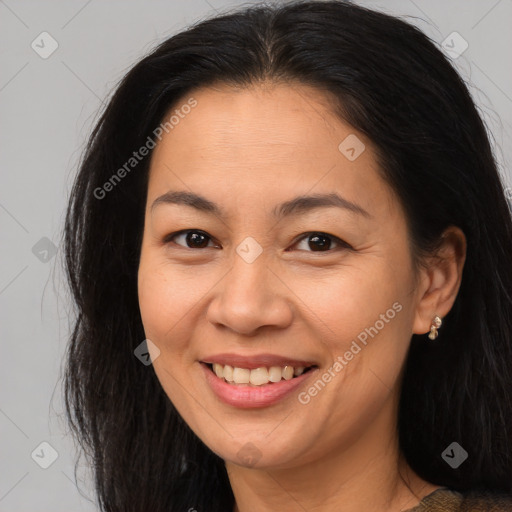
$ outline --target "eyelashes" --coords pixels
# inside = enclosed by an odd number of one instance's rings
[[[352,246],[343,240],[333,235],[319,231],[312,231],[301,234],[293,243],[291,247],[295,247],[300,243],[305,242],[306,246],[310,249],[309,242],[316,246],[318,250],[313,249],[309,250],[305,249],[300,249],[306,252],[319,253],[330,253],[334,252],[332,246],[335,246],[335,249],[346,249],[353,250]],[[163,244],[177,246],[186,249],[195,249],[197,250],[215,247],[208,244],[214,239],[205,232],[198,229],[189,229],[171,233],[165,236],[163,240]],[[184,245],[175,241],[176,239],[182,237]]]
[[[319,248],[326,247],[325,240],[329,241],[336,245],[337,245],[337,249],[353,249],[353,247],[349,244],[343,240],[333,235],[327,233],[321,232],[309,232],[301,235],[298,240],[292,245],[295,246],[300,242],[308,243],[308,241],[315,243],[320,243]],[[305,251],[308,252],[332,252],[331,247],[332,244],[327,243],[329,250],[323,251],[325,250],[316,251],[318,250]]]
[[[190,229],[188,230],[182,230],[168,235],[164,238],[163,243],[167,244],[171,243],[185,248],[192,249],[200,249],[205,248],[204,246],[188,247],[186,247],[173,241],[176,237],[183,236],[187,237],[190,234],[200,235],[195,237],[191,237],[186,241],[192,241],[192,243],[201,245],[202,244],[204,245],[204,240],[206,239],[213,240],[208,234],[203,231],[196,229]]]

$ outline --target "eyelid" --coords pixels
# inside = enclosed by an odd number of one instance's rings
[[[172,243],[172,239],[178,236],[186,234],[190,232],[199,233],[204,235],[212,241],[214,241],[213,237],[212,237],[206,232],[202,230],[198,229],[186,229],[174,232],[167,235],[163,238],[162,243],[165,245]],[[193,248],[182,245],[174,243],[178,246],[185,249],[194,250],[198,250]]]
[[[353,249],[353,247],[348,243],[336,236],[325,232],[319,231],[310,231],[301,234],[292,245],[292,247],[296,245],[304,239],[306,239],[312,235],[319,235],[324,236],[329,238],[338,245],[338,248]],[[334,248],[326,251],[307,251],[305,252],[318,253],[329,253],[334,252]]]

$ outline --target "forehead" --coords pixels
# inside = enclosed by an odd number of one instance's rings
[[[310,149],[331,151],[336,148],[342,126],[328,107],[328,99],[323,93],[309,86],[294,84],[265,84],[242,88],[221,84],[210,87],[199,89],[189,94],[197,101],[197,106],[174,126],[160,146],[160,151],[168,144],[174,145],[174,152],[184,146],[212,154],[224,155],[228,153],[232,157],[259,156],[263,159],[276,158],[299,157],[306,153],[311,157]],[[186,97],[177,101],[172,111],[178,110],[188,101]],[[319,140],[324,141],[320,149]],[[347,132],[353,131],[346,125]]]
[[[370,141],[336,116],[330,98],[323,92],[307,85],[285,83],[237,88],[224,84],[194,90],[177,101],[165,119],[192,98],[197,102],[196,106],[180,116],[179,121],[158,143],[151,158],[149,196],[163,193],[168,189],[186,189],[205,195],[223,192],[223,198],[217,195],[216,201],[227,200],[229,193],[246,194],[246,200],[264,199],[279,196],[285,199],[287,189],[293,187],[294,191],[305,194],[309,191],[316,193],[339,192],[348,199],[357,199],[360,205],[368,210],[376,198],[370,194],[386,188],[380,176]],[[347,144],[357,151],[357,159],[347,158]]]

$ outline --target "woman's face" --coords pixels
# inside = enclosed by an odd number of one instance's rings
[[[340,453],[364,439],[367,445],[384,446],[393,437],[400,375],[417,316],[418,294],[413,273],[404,212],[390,189],[380,176],[370,140],[331,114],[324,94],[306,85],[281,85],[238,89],[222,86],[197,90],[192,96],[198,103],[193,109],[179,109],[189,98],[174,107],[183,114],[162,138],[152,154],[138,282],[140,308],[146,336],[161,352],[152,351],[154,369],[166,394],[198,437],[224,460],[247,466],[284,468]],[[216,363],[217,377],[209,363]]]

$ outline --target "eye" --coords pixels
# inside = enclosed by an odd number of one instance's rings
[[[192,229],[190,230],[185,230],[167,235],[162,242],[167,243],[174,242],[174,239],[179,239],[180,237],[184,237],[185,247],[193,249],[200,249],[208,247],[208,240],[211,240],[211,237],[204,232],[196,229]],[[184,246],[180,243],[177,243],[177,245]]]
[[[350,245],[339,238],[322,232],[310,232],[302,235],[300,239],[292,246],[300,245],[300,243],[307,243],[311,252],[331,252],[333,241],[339,248],[354,249]],[[167,235],[163,241],[166,244],[171,242],[183,247],[193,249],[202,249],[208,247],[208,241],[212,240],[210,236],[201,230],[193,229],[181,231]],[[181,236],[184,243],[177,243],[175,240],[179,239]]]
[[[299,240],[300,243],[306,243],[311,250],[311,252],[329,252],[333,241],[339,248],[354,249],[350,245],[339,238],[325,233],[319,232],[310,232],[302,236]]]

